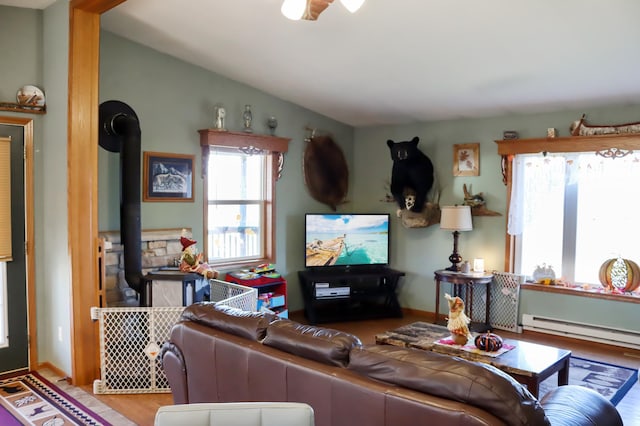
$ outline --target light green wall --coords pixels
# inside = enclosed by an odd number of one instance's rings
[[[42,12],[38,10],[4,6],[0,6],[0,59],[0,96],[0,101],[7,102],[16,102],[16,93],[20,87],[27,84],[42,85]],[[1,115],[15,115],[4,111],[0,111]],[[26,115],[20,114],[21,118]],[[34,114],[29,117],[36,117]]]
[[[501,139],[503,130],[517,130],[521,138],[544,137],[549,126],[558,129],[561,136],[569,136],[569,124],[586,112],[592,123],[618,123],[638,121],[640,114],[640,105],[602,108],[596,107],[578,111],[562,111],[531,115],[517,115],[479,119],[456,120],[393,126],[360,128],[356,130],[353,173],[356,177],[353,190],[355,205],[359,211],[389,212],[395,214],[396,204],[379,201],[384,198],[390,177],[392,164],[386,142],[388,138],[397,141],[411,139],[414,135],[421,138],[419,146],[433,161],[440,191],[440,205],[462,204],[463,200],[463,184],[471,185],[474,193],[480,192],[484,194],[489,209],[503,213],[500,217],[473,217],[474,230],[470,232],[462,232],[459,238],[459,250],[464,259],[484,257],[487,270],[504,270],[506,189],[502,182],[501,167],[495,140]],[[450,232],[440,230],[437,225],[426,228],[407,229],[395,218],[392,228],[392,266],[407,273],[403,280],[399,298],[403,307],[432,312],[435,310],[435,287],[433,271],[449,266],[448,257],[452,253],[453,240]],[[523,291],[521,313],[540,314],[589,323],[595,323],[636,329],[637,305],[530,291]],[[480,177],[453,177],[453,144],[480,142]]]
[[[252,104],[254,132],[268,135],[266,120],[271,114],[279,119],[276,135],[291,138],[282,177],[277,184],[276,232],[277,268],[289,281],[289,304],[292,309],[302,309],[302,299],[298,288],[296,271],[302,268],[304,255],[303,216],[306,211],[328,211],[328,207],[317,202],[308,195],[302,173],[302,158],[306,125],[332,134],[336,142],[342,147],[348,163],[352,162],[353,128],[264,93],[253,88],[163,54],[103,30],[101,37],[100,101],[119,100],[131,106],[138,116],[142,132],[142,151],[191,154],[196,156],[195,202],[143,202],[141,208],[142,229],[190,227],[201,250],[203,238],[201,159],[198,129],[213,127],[215,104],[222,103],[227,111],[226,128],[237,131],[242,129],[242,112],[245,104]],[[119,230],[119,155],[99,148],[99,230]]]
[[[64,371],[71,373],[70,320],[70,269],[68,253],[66,139],[67,113],[68,1],[60,0],[45,10],[0,6],[0,93],[0,100],[14,103],[17,90],[25,84],[32,84],[44,89],[48,113],[40,115],[0,111],[0,115],[34,119],[34,182],[36,290],[36,313],[38,340],[38,357],[40,362],[49,362]],[[62,342],[57,338],[61,330]]]
[[[59,0],[43,12],[43,27],[44,49],[43,53],[44,85],[47,95],[47,113],[43,120],[43,141],[40,161],[35,173],[37,181],[41,188],[40,204],[36,204],[36,216],[43,232],[39,233],[36,243],[39,248],[37,260],[38,269],[37,282],[38,348],[40,362],[48,361],[69,374],[72,370],[71,361],[71,317],[69,313],[71,309],[71,272],[68,236],[67,181],[68,57],[69,10],[68,1]],[[88,319],[89,312],[75,313]],[[92,257],[87,252],[87,259]]]

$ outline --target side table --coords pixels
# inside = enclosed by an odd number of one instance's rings
[[[447,282],[451,284],[454,297],[460,297],[464,300],[467,315],[471,320],[473,317],[473,289],[474,285],[485,285],[486,291],[485,322],[477,327],[473,324],[474,331],[481,332],[487,331],[491,329],[490,320],[490,284],[493,278],[493,274],[485,272],[479,273],[464,273],[446,270],[438,270],[434,272],[434,277],[436,284],[436,297],[434,323],[438,323],[439,315],[440,291],[440,286],[441,282]]]

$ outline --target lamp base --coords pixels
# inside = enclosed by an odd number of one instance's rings
[[[458,264],[462,262],[462,258],[458,251],[458,242],[459,232],[454,230],[453,235],[454,242],[453,245],[453,253],[449,256],[449,260],[452,265],[448,268],[446,270],[457,272],[459,271]]]

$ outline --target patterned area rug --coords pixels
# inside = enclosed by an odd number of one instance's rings
[[[21,425],[55,426],[70,425],[102,425],[109,426],[110,424],[101,417],[81,404],[37,373],[32,371],[31,373],[0,380],[0,425],[6,426]]]
[[[569,378],[569,384],[574,385],[578,385],[589,388],[596,391],[616,405],[622,400],[624,396],[638,381],[638,370],[620,366],[575,357],[571,357],[570,361]],[[548,392],[557,386],[557,373],[544,380],[540,385],[539,392],[541,398]]]

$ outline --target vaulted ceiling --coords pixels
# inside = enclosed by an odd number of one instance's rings
[[[353,126],[363,126],[572,109],[585,109],[601,105],[640,103],[640,58],[637,45],[640,40],[640,3],[636,0],[549,0],[527,1],[499,0],[367,0],[358,12],[351,14],[336,0],[316,21],[290,21],[280,13],[281,0],[128,0],[102,17],[103,28],[127,38],[249,85],[278,97]],[[52,0],[0,1],[1,4],[29,7],[44,7]]]

